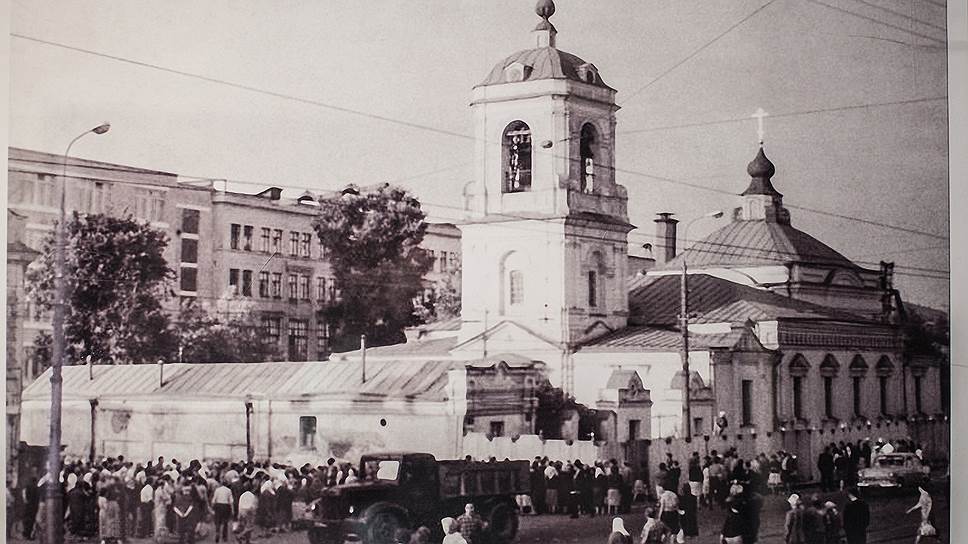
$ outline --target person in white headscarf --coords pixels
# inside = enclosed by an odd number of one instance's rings
[[[441,520],[441,525],[445,536],[441,543],[442,544],[468,544],[457,528],[455,519],[451,517],[446,517]]]
[[[612,530],[607,541],[607,544],[631,544],[631,537],[629,533],[625,528],[623,519],[619,517],[614,517],[612,524]]]
[[[802,501],[798,495],[794,493],[787,499],[791,509],[786,513],[785,524],[785,544],[804,544],[806,541],[804,531],[804,511]]]

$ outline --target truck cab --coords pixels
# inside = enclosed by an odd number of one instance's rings
[[[423,525],[430,528],[438,540],[443,537],[439,521],[444,517],[458,517],[466,503],[473,503],[491,528],[486,535],[491,542],[502,544],[512,541],[517,531],[514,495],[530,492],[527,462],[482,463],[462,461],[437,461],[433,455],[423,453],[381,453],[362,456],[358,481],[323,489],[322,496],[311,503],[313,522],[308,534],[311,544],[339,543],[357,540],[370,544],[391,544],[398,529],[412,530]]]

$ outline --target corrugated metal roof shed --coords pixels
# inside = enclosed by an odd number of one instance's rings
[[[70,397],[153,396],[168,398],[244,398],[250,395],[274,398],[308,398],[328,396],[355,395],[360,397],[409,398],[428,400],[446,400],[447,374],[454,363],[450,361],[411,362],[373,361],[366,364],[367,382],[362,384],[361,365],[356,362],[278,362],[256,363],[192,364],[173,363],[164,365],[164,385],[159,383],[159,365],[97,365],[93,367],[93,379],[89,379],[89,368],[82,366],[63,367],[64,398]],[[50,373],[49,369],[24,390],[24,399],[50,398]]]

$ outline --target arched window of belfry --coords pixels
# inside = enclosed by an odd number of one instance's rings
[[[598,149],[599,141],[597,131],[591,123],[587,123],[582,126],[580,137],[580,191],[587,193],[592,193],[595,189],[595,162],[598,157]]]
[[[502,192],[509,193],[530,191],[532,182],[532,135],[529,126],[522,121],[514,121],[506,127],[503,137],[503,152],[505,181]]]

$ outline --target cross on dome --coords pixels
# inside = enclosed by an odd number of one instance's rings
[[[758,137],[758,141],[760,146],[762,147],[764,142],[764,126],[763,119],[769,115],[761,106],[754,113],[751,117],[757,119],[758,131],[757,129]]]

